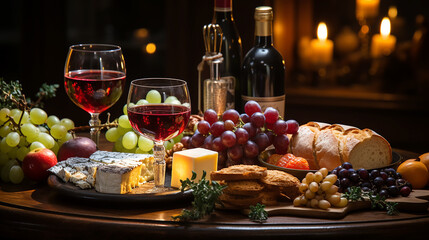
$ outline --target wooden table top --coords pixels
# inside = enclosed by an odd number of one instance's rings
[[[17,239],[30,237],[34,239],[74,239],[81,236],[87,239],[129,239],[136,237],[167,238],[172,237],[180,239],[202,237],[206,239],[232,238],[237,239],[254,239],[263,237],[269,239],[291,237],[295,239],[320,239],[334,237],[346,237],[346,239],[362,238],[373,239],[411,238],[423,235],[429,225],[429,213],[411,213],[403,212],[395,216],[388,216],[384,211],[360,211],[351,213],[341,220],[333,220],[295,217],[291,216],[272,216],[263,224],[256,223],[249,221],[248,217],[238,212],[217,210],[214,214],[202,220],[189,223],[181,223],[172,221],[171,216],[179,213],[184,208],[190,206],[190,202],[173,202],[157,204],[128,204],[87,201],[68,198],[51,189],[46,183],[13,185],[2,183],[0,187],[0,239]],[[416,155],[406,151],[396,150],[407,159]],[[107,149],[106,144],[102,148]]]

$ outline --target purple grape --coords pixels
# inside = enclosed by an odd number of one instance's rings
[[[274,146],[277,154],[286,154],[288,150],[289,144],[289,139],[287,135],[279,135],[275,137],[273,143]]]
[[[340,181],[340,186],[344,188],[346,188],[350,186],[350,180],[348,178],[344,177],[345,178],[341,178]]]
[[[389,177],[385,180],[386,186],[396,185],[396,181],[395,178],[391,177]]]
[[[218,117],[216,111],[213,110],[213,109],[209,109],[205,111],[204,116],[204,120],[210,123],[210,125],[211,125],[217,121],[218,121]]]
[[[378,176],[379,177],[375,177],[373,181],[374,185],[378,187],[381,187],[384,183],[384,181],[382,177]]]
[[[235,145],[235,146],[228,148],[227,153],[228,157],[233,160],[236,161],[242,159],[243,155],[243,147],[240,145]]]
[[[198,147],[202,146],[205,140],[204,134],[203,136],[201,133],[197,132],[191,137],[191,143],[193,147]]]
[[[379,171],[375,169],[376,170],[372,170],[369,175],[370,177],[370,179],[375,179],[375,178],[380,176],[380,175]]]
[[[388,176],[388,174],[386,172],[382,171],[380,172],[380,176],[385,182],[387,180]]]
[[[352,182],[357,183],[359,182],[360,178],[358,173],[354,172],[351,174],[350,173],[350,177],[349,177]]]
[[[230,120],[235,124],[238,123],[239,118],[240,116],[238,112],[234,109],[229,109],[227,110],[223,113],[222,118],[223,121]]]
[[[338,176],[341,178],[348,178],[349,176],[350,175],[348,170],[344,168],[343,168],[338,172]]]
[[[213,135],[208,135],[210,136],[206,137],[206,139],[205,139],[203,144],[202,147],[207,149],[212,150],[213,139],[214,139]]]
[[[286,134],[287,130],[287,126],[288,127],[285,121],[280,119],[281,120],[277,120],[273,125],[272,129],[276,135],[281,135]]]
[[[286,121],[287,127],[287,132],[285,133],[289,134],[293,134],[297,133],[299,129],[299,125],[297,121],[293,120],[288,120]]]
[[[393,185],[388,187],[388,191],[390,196],[394,197],[400,194],[400,191],[397,186]]]
[[[214,136],[217,137],[221,135],[225,130],[224,122],[220,121],[216,121],[218,122],[213,123],[210,129],[210,133]]]
[[[257,112],[255,113],[250,117],[250,121],[255,128],[260,128],[264,126],[265,122],[265,118],[264,114],[261,113],[261,112]]]
[[[264,115],[267,123],[270,124],[274,124],[278,119],[279,115],[279,111],[272,107],[267,107],[264,112]]]
[[[233,131],[235,126],[234,122],[230,120],[226,120],[224,123],[225,130],[228,130]]]
[[[248,132],[249,136],[249,139],[252,139],[256,134],[256,128],[254,128],[250,122],[249,123],[245,123],[243,126],[243,130],[244,129]]]
[[[264,133],[259,133],[255,136],[254,141],[258,146],[261,153],[264,150],[271,144],[268,136]]]
[[[257,157],[259,153],[259,149],[257,144],[254,142],[250,140],[246,142],[243,147],[244,147],[244,155],[248,158],[253,158]]]
[[[274,141],[275,136],[274,133],[272,131],[267,131],[265,132],[269,139],[271,145]]]
[[[197,128],[200,133],[204,135],[208,135],[210,130],[210,123],[208,121],[202,120],[198,123]]]
[[[242,123],[246,123],[250,122],[250,117],[245,113],[244,113],[240,115],[240,119],[244,122]]]
[[[381,189],[383,190],[380,190],[378,194],[383,197],[386,198],[388,197],[389,193],[386,189]]]
[[[371,188],[371,183],[369,182],[362,182],[361,187]]]
[[[408,197],[411,192],[411,189],[407,186],[403,186],[400,190],[400,192],[401,196],[406,197]]]
[[[223,144],[220,137],[215,137],[212,142],[212,150],[219,152],[223,151],[226,147]]]
[[[239,144],[245,144],[249,139],[249,135],[247,131],[243,128],[238,128],[235,132],[236,137],[238,145]]]
[[[224,132],[223,132],[221,136],[221,140],[224,145],[229,148],[234,146],[235,144],[236,146],[236,136],[232,131],[228,130]]]
[[[344,162],[342,165],[343,168],[348,169],[352,169],[353,168],[351,163],[349,162]]]
[[[183,136],[180,142],[183,144],[184,148],[188,148],[187,149],[191,148],[191,144],[190,140],[191,142],[191,137],[189,136]]]
[[[396,177],[396,171],[392,168],[387,168],[383,170],[385,171],[383,172],[385,172],[391,177],[397,178]]]
[[[257,112],[261,112],[261,108],[259,104],[255,101],[251,100],[247,102],[246,103],[244,107],[245,112],[248,116],[252,116],[253,114]]]
[[[362,180],[368,180],[369,178],[369,174],[367,170],[363,168],[362,168],[357,171],[359,175]]]

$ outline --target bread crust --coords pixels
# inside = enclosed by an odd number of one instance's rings
[[[259,182],[260,181],[254,180],[243,180],[241,181],[230,181],[226,182],[227,188],[224,189],[223,192],[228,194],[244,196],[253,196],[257,195],[264,190],[264,185]]]

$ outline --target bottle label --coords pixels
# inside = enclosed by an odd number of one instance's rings
[[[242,95],[242,99],[244,103],[245,102],[252,100],[258,102],[261,107],[263,112],[264,112],[267,107],[272,107],[278,110],[280,116],[284,117],[285,105],[285,95],[278,96],[272,97],[256,97],[246,96]]]

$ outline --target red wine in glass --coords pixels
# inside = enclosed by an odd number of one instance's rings
[[[65,88],[68,95],[73,102],[81,108],[90,113],[101,113],[113,105],[120,97],[123,91],[125,84],[125,72],[102,70],[75,70],[77,71],[72,71],[65,74]]]
[[[149,104],[145,105],[141,105],[132,107],[128,109],[128,117],[133,128],[149,138],[156,141],[165,141],[173,138],[183,132],[187,125],[191,114],[190,109],[191,108],[180,105],[168,104]]]

